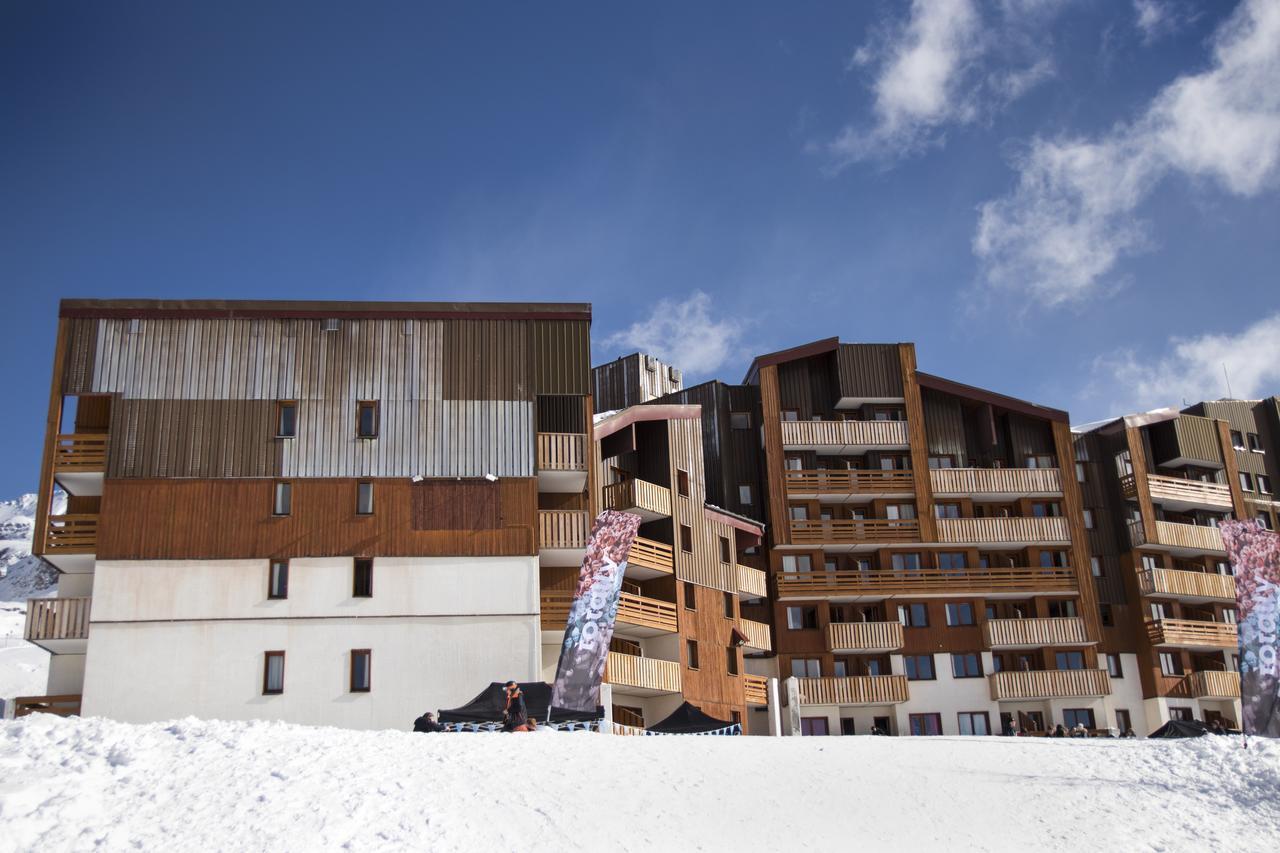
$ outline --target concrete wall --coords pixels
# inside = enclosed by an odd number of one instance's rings
[[[86,656],[81,654],[61,654],[49,656],[49,667],[46,694],[50,696],[80,694],[84,677]]]

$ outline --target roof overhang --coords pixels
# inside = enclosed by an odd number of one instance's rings
[[[122,299],[118,300],[62,299],[58,316],[67,318],[142,319],[328,319],[422,319],[591,320],[591,303],[527,303],[319,301],[191,300]]]

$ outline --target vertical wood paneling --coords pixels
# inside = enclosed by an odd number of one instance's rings
[[[920,542],[933,542],[938,540],[931,481],[928,466],[928,450],[925,420],[920,388],[916,378],[916,362],[914,344],[904,343],[898,346],[902,391],[907,419],[907,428],[919,524]]]
[[[768,531],[773,545],[791,544],[785,487],[785,477],[777,367],[769,364],[759,369],[759,382],[761,401],[766,484],[768,492]]]
[[[898,346],[891,344],[840,344],[837,356],[840,396],[850,398],[901,398],[904,393]]]
[[[929,389],[922,389],[921,394],[927,438],[928,454],[933,455],[954,455],[956,467],[966,467],[970,464],[968,459],[964,411],[959,400],[943,393]]]
[[[1081,498],[1077,480],[1074,476],[1062,476],[1063,511],[1068,523],[1071,539],[1070,565],[1075,570],[1079,595],[1079,611],[1083,619],[1090,639],[1097,640],[1101,639],[1101,628],[1096,591],[1090,569],[1090,554],[1087,531],[1084,527]],[[1056,455],[1063,465],[1074,458],[1074,453],[1069,424],[1060,422],[1053,422],[1051,427]],[[1086,652],[1086,658],[1096,658],[1096,651],[1092,650]]]

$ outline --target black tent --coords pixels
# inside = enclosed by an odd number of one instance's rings
[[[647,727],[647,731],[658,734],[698,734],[730,728],[736,724],[711,717],[689,702],[685,702],[664,720],[654,725]]]
[[[452,710],[440,710],[439,722],[443,724],[454,723],[498,723],[502,721],[506,700],[503,682],[493,682],[466,705]],[[546,721],[551,695],[551,686],[543,682],[520,683],[528,715],[542,722]],[[603,716],[603,709],[598,708],[594,714],[555,708],[551,715],[551,722],[585,721],[599,719]]]
[[[1191,720],[1171,720],[1150,734],[1149,738],[1183,738],[1207,735],[1209,731],[1205,724],[1199,721]]]

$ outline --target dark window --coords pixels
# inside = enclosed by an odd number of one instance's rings
[[[290,482],[280,481],[275,483],[273,497],[273,514],[277,516],[287,516],[291,514],[292,500],[292,490]]]
[[[687,640],[686,642],[687,662],[688,668],[695,670],[699,669],[698,646],[697,641]]]
[[[967,566],[967,561],[965,552],[941,552],[937,554],[938,569],[946,571],[964,570]]]
[[[353,597],[372,597],[372,590],[373,559],[369,558],[355,558],[353,566]]]
[[[372,482],[368,481],[360,481],[357,485],[357,493],[356,512],[360,515],[371,515],[374,511],[374,487]]]
[[[1233,448],[1240,449],[1246,449],[1243,433],[1241,431],[1231,430],[1230,433],[1230,437]]]
[[[731,675],[739,675],[738,660],[738,649],[734,646],[728,646],[726,649],[726,658],[727,672]]]
[[[957,626],[971,626],[975,624],[972,603],[964,602],[959,603],[949,603],[945,604],[947,625],[952,627]]]
[[[679,469],[677,471],[677,489],[680,496],[688,497],[690,493],[689,475],[687,471]]]
[[[953,678],[975,678],[983,675],[980,655],[976,653],[955,653],[951,655],[952,660]]]
[[[745,505],[750,505],[753,503],[752,496],[751,485],[743,484],[739,486],[739,502]]]
[[[958,712],[959,735],[986,736],[991,734],[988,716],[987,712]]]
[[[357,436],[361,438],[377,438],[379,426],[378,419],[378,403],[374,401],[360,401],[357,405]]]
[[[1259,435],[1255,433],[1247,433],[1246,437],[1249,450],[1259,452],[1264,452],[1262,446]]]
[[[928,617],[927,606],[922,603],[912,603],[898,605],[899,621],[906,627],[920,628],[928,626]]]
[[[371,650],[365,649],[351,650],[351,658],[350,673],[351,679],[350,688],[351,692],[369,692],[371,688]]]
[[[820,677],[821,673],[820,668],[820,660],[815,658],[808,659],[804,658],[793,658],[791,662],[791,672],[794,677],[802,678],[806,677],[811,678],[815,678]]]
[[[1116,709],[1115,714],[1117,727],[1122,734],[1132,728],[1130,712],[1126,709]]]
[[[956,519],[960,518],[960,505],[955,503],[937,503],[935,506],[935,516],[940,519]]]
[[[828,736],[829,734],[827,717],[803,717],[801,720],[801,732],[802,736]]]
[[[1046,550],[1040,552],[1039,557],[1040,567],[1045,568],[1065,568],[1068,564],[1066,551],[1054,551]]]
[[[1159,656],[1162,674],[1169,676],[1179,676],[1184,674],[1181,654],[1174,652],[1161,652]]]
[[[750,413],[746,412],[730,412],[730,428],[737,430],[745,430],[751,428],[751,422]]]
[[[283,694],[285,651],[269,651],[265,653],[264,664],[263,691],[264,695]]]
[[[727,537],[719,536],[720,552],[720,561],[723,563],[731,563],[733,559],[732,550],[730,541]]]
[[[277,401],[277,425],[276,436],[282,438],[291,438],[296,437],[296,403],[292,401]]]
[[[840,721],[842,736],[851,736],[856,734],[855,725],[855,720],[852,718],[842,717]]]
[[[815,629],[818,627],[817,612],[816,607],[804,607],[796,606],[787,608],[787,627],[791,630]]]
[[[910,731],[913,736],[934,736],[942,734],[941,725],[941,715],[936,713],[928,713],[924,714],[909,714]]]
[[[1055,654],[1056,668],[1059,670],[1080,670],[1084,668],[1084,663],[1083,654],[1077,651],[1063,652],[1060,651]]]
[[[684,606],[686,610],[696,611],[697,607],[696,592],[696,588],[694,584],[685,580],[683,583],[684,601]]]
[[[1064,726],[1069,730],[1073,728],[1077,725],[1083,725],[1085,729],[1093,730],[1095,727],[1095,719],[1092,709],[1063,709],[1063,718]]]
[[[726,618],[733,619],[735,616],[735,596],[733,593],[725,592],[723,593],[724,603],[724,614]]]
[[[1114,626],[1114,617],[1112,607],[1109,603],[1099,603],[1100,622],[1103,626],[1110,627]]]
[[[1171,707],[1169,709],[1170,720],[1185,721],[1193,721],[1193,716],[1192,708],[1187,707]]]
[[[288,573],[289,565],[287,560],[279,560],[270,562],[269,575],[269,582],[268,599],[286,599],[288,594]]]
[[[693,553],[693,534],[690,526],[681,524],[680,527],[680,542],[682,551],[688,553]]]
[[[1253,481],[1250,473],[1241,471],[1238,475],[1241,489],[1245,491],[1253,491]]]
[[[1115,678],[1123,678],[1123,673],[1121,659],[1118,654],[1106,654],[1107,667],[1110,677]]]
[[[908,680],[935,680],[935,675],[932,655],[904,656],[905,669]]]
[[[1071,599],[1053,599],[1048,602],[1048,615],[1052,618],[1060,618],[1075,617],[1078,615],[1075,601]]]
[[[781,410],[781,419],[784,421],[797,421],[799,418],[797,410],[789,410]]]

